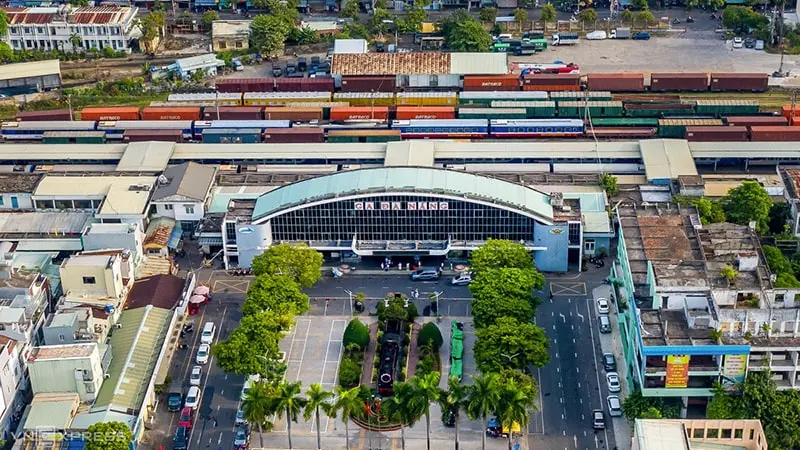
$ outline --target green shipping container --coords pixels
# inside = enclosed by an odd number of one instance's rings
[[[202,133],[202,143],[228,144],[246,144],[261,143],[261,129],[221,129],[204,129]]]
[[[458,119],[525,119],[528,117],[526,108],[458,108]]]
[[[589,117],[623,117],[623,104],[619,101],[575,101],[569,102],[563,101],[558,103],[558,117],[579,118],[587,117],[587,108]]]
[[[490,105],[494,108],[500,108],[525,109],[526,111],[527,118],[547,118],[555,116],[556,108],[555,102],[549,101],[492,101]]]
[[[698,114],[707,114],[720,116],[733,115],[746,115],[755,114],[760,112],[759,104],[757,100],[696,100],[696,110]]]
[[[106,143],[106,136],[104,131],[48,131],[43,134],[43,138],[42,142],[46,144],[102,144]]]
[[[687,126],[723,126],[723,121],[719,119],[660,119],[658,122],[658,136],[668,138],[683,138],[685,135],[685,130]]]
[[[381,143],[399,141],[401,140],[401,136],[398,134],[396,135],[373,135],[365,137],[365,142],[370,143]]]
[[[550,99],[557,102],[583,100],[588,98],[591,101],[608,101],[612,100],[611,92],[605,91],[554,91],[549,93]]]
[[[592,118],[591,122],[593,126],[604,127],[657,127],[659,124],[659,119],[653,118]]]

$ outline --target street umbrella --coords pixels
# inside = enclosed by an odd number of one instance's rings
[[[190,303],[196,304],[200,304],[206,302],[207,298],[205,296],[201,295],[194,295],[189,299]]]
[[[210,291],[209,287],[200,285],[196,287],[193,292],[193,295],[208,295]]]

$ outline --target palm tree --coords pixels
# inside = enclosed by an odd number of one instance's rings
[[[479,418],[483,420],[483,429],[488,428],[488,418],[496,409],[499,398],[498,385],[498,376],[492,373],[488,373],[474,378],[472,386],[469,387],[466,402],[466,409],[469,417],[474,420]],[[482,433],[482,450],[486,449],[486,432]]]
[[[461,385],[457,377],[450,377],[448,381],[448,389],[440,391],[438,400],[444,415],[451,410],[455,416],[455,450],[459,450],[459,416],[462,409],[464,408],[468,391],[466,387]]]
[[[73,33],[69,36],[68,40],[71,44],[73,53],[76,53],[80,47],[82,42],[82,40],[81,36],[77,33]]]
[[[330,413],[332,417],[336,416],[339,410],[342,414],[341,418],[345,426],[346,440],[346,449],[350,450],[349,433],[348,425],[352,412],[360,409],[364,407],[363,400],[359,397],[360,389],[358,386],[350,389],[345,389],[340,386],[337,386],[336,391],[336,400],[331,408]]]
[[[285,411],[287,424],[289,450],[293,450],[291,426],[292,422],[297,421],[297,417],[301,410],[306,404],[306,400],[301,394],[301,382],[290,383],[284,380],[276,386],[274,399],[276,412],[281,410]]]
[[[275,405],[272,386],[264,382],[255,382],[245,394],[242,406],[244,417],[249,423],[257,425],[259,433],[260,446],[264,447],[263,438],[263,433],[264,429],[271,429],[273,424],[267,419],[275,413]]]
[[[430,404],[438,401],[439,393],[438,387],[440,375],[438,372],[431,372],[421,376],[417,376],[413,378],[411,382],[414,390],[414,395],[408,400],[414,409],[424,412],[426,420],[427,450],[430,450]]]
[[[499,398],[496,410],[498,415],[498,419],[502,427],[508,430],[508,450],[512,450],[513,428],[513,424],[527,424],[529,420],[529,412],[534,406],[534,396],[531,389],[524,389],[514,379],[510,379],[500,387]]]
[[[330,414],[331,405],[330,401],[334,396],[333,392],[323,390],[322,386],[318,383],[310,384],[308,391],[306,392],[307,402],[304,409],[303,416],[306,420],[310,419],[313,414],[315,416],[317,440],[317,448],[322,450],[321,442],[320,419],[320,407],[326,414]]]
[[[405,450],[405,439],[404,428],[411,425],[417,418],[420,411],[415,410],[411,400],[415,393],[414,387],[410,383],[404,382],[395,382],[393,388],[393,395],[389,400],[388,407],[390,415],[392,419],[398,421],[401,426],[400,430],[401,436],[401,449]]]

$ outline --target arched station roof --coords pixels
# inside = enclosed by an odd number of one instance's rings
[[[545,223],[552,223],[553,213],[549,195],[528,187],[499,179],[464,172],[425,167],[379,167],[373,168],[344,171],[309,179],[286,185],[262,195],[257,200],[253,214],[253,222],[271,218],[289,209],[322,202],[330,202],[350,197],[371,196],[382,194],[425,194],[469,201],[489,203],[527,215]]]

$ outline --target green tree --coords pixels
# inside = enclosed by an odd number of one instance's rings
[[[648,8],[648,1],[646,0],[633,0],[631,4],[631,8],[639,10]]]
[[[421,327],[418,337],[418,345],[420,348],[431,344],[436,351],[443,345],[443,337],[439,328],[434,322],[429,322]]]
[[[473,384],[468,387],[466,402],[466,410],[469,418],[473,420],[481,419],[483,423],[483,430],[488,429],[488,419],[497,409],[500,393],[497,374],[493,373],[485,373],[473,379]],[[481,433],[482,437],[481,445],[481,449],[485,450],[486,446],[486,433]]]
[[[524,9],[518,8],[513,11],[514,20],[518,25],[520,31],[522,31],[524,26],[528,19],[528,12]]]
[[[483,299],[472,299],[471,306],[473,318],[476,329],[482,329],[493,324],[500,318],[505,317],[509,317],[521,323],[529,322],[533,319],[535,311],[531,302],[516,298],[502,296]]]
[[[483,28],[483,25],[476,20],[465,9],[459,9],[439,22],[440,27],[445,38],[446,43],[451,50],[462,52],[487,52],[492,44],[492,39],[488,32]]]
[[[427,450],[430,450],[430,407],[432,403],[438,401],[439,391],[438,387],[440,375],[438,372],[431,372],[421,376],[416,376],[411,381],[414,392],[414,396],[408,400],[411,402],[411,407],[424,413],[426,421],[426,428]]]
[[[798,280],[794,274],[790,273],[782,273],[777,275],[774,287],[779,288],[796,288],[800,287],[800,280]]]
[[[788,258],[776,247],[768,245],[764,245],[762,248],[766,262],[771,272],[775,274],[788,273],[792,273],[792,266]]]
[[[777,202],[772,205],[769,215],[769,231],[774,234],[780,234],[784,232],[791,215],[789,204],[785,202]]]
[[[533,291],[544,287],[545,281],[544,276],[534,268],[524,269],[512,267],[503,267],[495,269],[483,270],[477,273],[476,277],[470,284],[469,288],[472,295],[475,299],[492,299],[502,297],[508,297],[526,300],[533,304]]]
[[[373,10],[381,9],[386,10],[388,10],[389,5],[388,4],[388,0],[373,0]]]
[[[478,15],[480,21],[484,23],[493,24],[495,23],[498,12],[497,8],[493,7],[485,7],[480,9],[479,16]]]
[[[741,185],[729,191],[727,196],[723,198],[722,202],[726,215],[728,221],[742,225],[747,225],[752,221],[756,222],[757,230],[762,231],[766,230],[768,222],[769,212],[772,206],[771,199],[765,189],[757,181],[744,181]]]
[[[306,404],[303,412],[303,416],[306,420],[310,420],[313,414],[315,420],[317,439],[317,449],[322,449],[321,443],[320,410],[328,414],[331,410],[332,401],[334,396],[333,392],[324,390],[319,382],[310,385],[306,395]]]
[[[419,32],[423,23],[427,20],[427,12],[416,3],[407,10],[404,18],[400,19],[396,19],[397,26],[399,31],[408,33],[413,32]]]
[[[341,411],[341,421],[345,424],[346,444],[346,449],[350,450],[349,429],[349,424],[350,418],[353,412],[364,408],[364,404],[362,400],[359,396],[360,390],[358,386],[350,389],[344,389],[340,387],[336,387],[336,401],[331,410],[331,416],[335,417],[337,412]]]
[[[203,13],[202,18],[202,22],[205,30],[210,31],[214,21],[220,20],[219,12],[212,10],[208,10]]]
[[[244,417],[249,423],[256,426],[259,432],[260,447],[264,448],[263,435],[263,431],[272,429],[273,423],[269,420],[276,412],[274,397],[274,387],[270,384],[264,381],[260,381],[252,384],[249,390],[245,393],[242,404],[242,409]]]
[[[633,14],[629,9],[625,9],[620,15],[620,20],[623,22],[633,22]]]
[[[262,14],[255,17],[250,25],[250,46],[264,55],[270,56],[274,56],[282,54],[286,37],[284,30],[284,25],[279,18]],[[263,273],[257,271],[256,267],[257,256],[253,262],[253,269],[256,274]],[[281,244],[278,246],[289,246],[289,244]]]
[[[641,23],[645,25],[645,26],[655,21],[654,15],[647,9],[643,9],[636,14],[636,20]]]
[[[722,22],[724,27],[731,29],[737,33],[749,31],[749,29],[755,29],[769,24],[769,20],[748,6],[739,6],[733,5],[724,9],[722,16]]]
[[[540,20],[550,22],[555,21],[557,16],[556,11],[554,7],[551,3],[546,3],[542,8],[540,16]]]
[[[12,48],[7,44],[3,42],[0,42],[0,61],[5,62],[11,62],[14,57],[14,52]]]
[[[489,238],[486,243],[473,252],[470,261],[470,270],[478,276],[486,269],[508,268],[529,269],[534,269],[533,260],[531,254],[522,244],[507,240],[493,239]]]
[[[292,423],[297,421],[298,416],[307,403],[306,398],[301,395],[301,382],[290,383],[284,380],[276,386],[274,399],[276,411],[284,411],[286,416],[289,450],[293,449],[292,440]]]
[[[248,315],[264,311],[271,311],[282,314],[301,315],[310,309],[308,296],[302,291],[297,283],[289,275],[274,275],[265,273],[257,276],[247,291],[247,296],[242,308],[243,315]]]
[[[453,414],[454,418],[455,434],[455,448],[459,450],[459,418],[463,409],[465,408],[468,392],[468,388],[460,383],[458,377],[450,377],[448,380],[448,388],[445,390],[440,390],[437,400],[442,410],[442,420],[444,421],[448,414]]]
[[[370,24],[372,31],[382,37],[382,35],[388,32],[389,28],[389,23],[386,21],[392,21],[393,17],[386,9],[380,8],[375,10],[370,20]]]
[[[72,47],[72,52],[76,52],[81,48],[82,40],[81,35],[77,33],[73,33],[69,36],[68,40]]]
[[[600,178],[600,183],[609,198],[615,196],[619,190],[617,177],[611,174],[607,173],[603,173]]]
[[[252,264],[252,270],[256,275],[265,274],[279,274],[288,275],[304,288],[312,287],[321,277],[321,269],[323,261],[323,257],[321,253],[303,244],[279,244],[269,248],[261,255],[255,257]]]
[[[149,13],[138,21],[138,26],[142,34],[140,39],[146,52],[152,53],[156,52],[159,40],[162,35],[166,22],[166,17],[164,12],[158,10],[152,9]],[[70,36],[70,42],[74,44]],[[161,2],[156,2],[156,4],[161,4]]]
[[[592,8],[588,8],[583,10],[578,14],[578,18],[581,22],[588,23],[597,21],[598,16],[596,11]]]
[[[78,7],[85,7],[89,6],[89,4],[88,0],[69,0],[68,2],[71,6]]]
[[[121,422],[112,421],[110,422],[100,422],[92,425],[87,428],[87,435],[93,437],[86,441],[85,450],[128,450],[133,439],[131,430],[127,425]]]
[[[346,348],[353,344],[357,345],[360,350],[365,350],[369,344],[370,336],[369,328],[359,320],[354,318],[348,324],[344,332],[342,345]]]
[[[501,424],[504,429],[509,430],[508,435],[508,450],[512,449],[513,432],[511,431],[514,424],[518,424],[521,428],[526,426],[529,422],[530,410],[534,408],[535,397],[526,389],[520,387],[513,378],[504,383],[500,389],[498,400],[497,414]]]
[[[493,324],[481,329],[476,330],[477,341],[474,347],[474,356],[479,369],[483,372],[492,371],[497,371],[505,367],[517,369],[525,369],[531,364],[537,367],[543,367],[549,360],[548,348],[549,342],[542,328],[532,323],[522,323],[510,317],[501,317]]]
[[[362,372],[362,367],[357,362],[350,358],[343,358],[339,366],[338,375],[338,382],[341,387],[348,388],[357,387],[360,381]]]
[[[7,31],[8,21],[8,16],[5,10],[0,10],[0,35],[5,36]]]
[[[271,311],[264,311],[243,317],[238,327],[232,331],[227,339],[218,343],[212,347],[212,354],[217,360],[217,365],[225,371],[241,375],[259,374],[269,378],[268,366],[263,359],[272,360],[279,359],[278,343],[288,329],[292,326],[294,317],[290,315],[278,315]]]
[[[406,426],[411,426],[417,419],[422,412],[413,408],[416,407],[411,400],[415,394],[414,386],[408,382],[395,382],[393,388],[393,396],[389,398],[388,407],[390,417],[401,424],[400,430],[401,436],[401,449],[405,450],[405,437],[404,430]]]
[[[703,224],[720,223],[726,221],[725,213],[724,210],[719,202],[710,200],[706,198],[700,198],[694,203]]]
[[[354,21],[358,21],[360,16],[359,11],[359,4],[358,0],[346,0],[345,4],[340,11],[339,16],[341,18],[348,18]]]
[[[662,419],[662,415],[660,410],[655,407],[650,407],[648,408],[642,412],[641,419]]]

